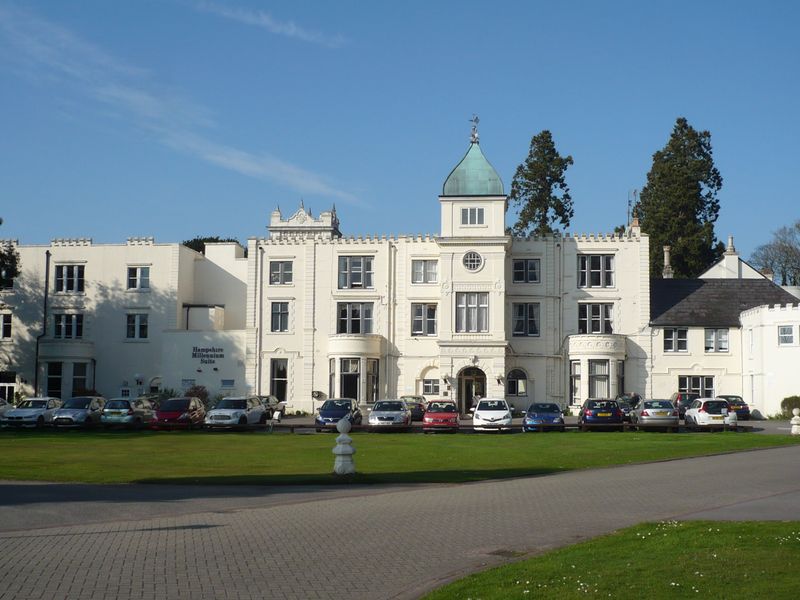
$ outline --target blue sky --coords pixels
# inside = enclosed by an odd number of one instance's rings
[[[653,154],[666,143],[676,118],[684,115],[695,128],[711,130],[716,163],[724,179],[717,236],[724,240],[732,233],[745,257],[777,228],[800,218],[796,181],[800,127],[800,47],[798,3],[790,2],[348,2],[259,2],[255,0],[0,1],[0,217],[0,237],[41,244],[55,237],[92,237],[97,242],[121,242],[130,235],[154,235],[158,241],[178,241],[198,235],[261,236],[276,204],[290,214],[302,198],[315,214],[336,204],[345,234],[436,233],[439,227],[438,195],[445,178],[467,149],[471,114],[480,115],[481,148],[498,171],[508,192],[515,168],[527,155],[531,135],[550,129],[560,152],[575,159],[566,176],[575,204],[572,232],[605,232],[624,222],[629,191],[643,187]]]

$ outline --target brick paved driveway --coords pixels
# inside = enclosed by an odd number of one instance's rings
[[[458,485],[329,489],[299,488],[179,488],[163,486],[82,486],[5,483],[0,486],[0,599],[16,598],[413,598],[443,582],[479,568],[502,563],[509,552],[539,552],[647,520],[709,518],[796,519],[800,517],[800,446],[538,477]],[[590,507],[602,505],[602,520]]]

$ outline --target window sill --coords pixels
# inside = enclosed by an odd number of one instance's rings
[[[149,338],[125,338],[124,343],[148,343],[150,342]]]
[[[269,288],[270,287],[289,288],[295,287],[295,283],[275,283],[272,282],[268,283]]]
[[[151,288],[128,288],[125,293],[149,293],[151,292]]]
[[[514,285],[537,285],[541,283],[541,279],[536,281],[512,281],[513,286]],[[584,288],[579,288],[582,289],[586,289]]]
[[[512,337],[517,338],[540,338],[542,334],[512,334]]]
[[[290,331],[274,331],[270,330],[269,332],[270,334],[281,335],[288,335],[294,333]]]
[[[412,281],[410,285],[419,286],[435,286],[439,285],[438,281],[430,282],[416,282]]]

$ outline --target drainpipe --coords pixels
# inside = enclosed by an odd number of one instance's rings
[[[97,360],[94,358],[91,359],[92,363],[92,389],[96,391],[96,372]]]
[[[39,395],[39,366],[40,344],[41,338],[45,336],[47,331],[47,313],[48,305],[49,283],[49,271],[51,255],[50,249],[45,252],[46,263],[45,266],[45,282],[43,302],[42,332],[36,337],[35,356],[34,391],[34,394]]]
[[[256,318],[256,327],[257,331],[256,346],[256,394],[261,396],[262,390],[262,331],[263,309],[263,262],[264,248],[257,239],[258,249],[256,257],[256,279],[257,283],[256,296],[257,307]]]

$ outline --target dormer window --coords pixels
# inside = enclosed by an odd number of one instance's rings
[[[461,225],[484,225],[484,208],[480,207],[472,207],[470,208],[461,208]]]

